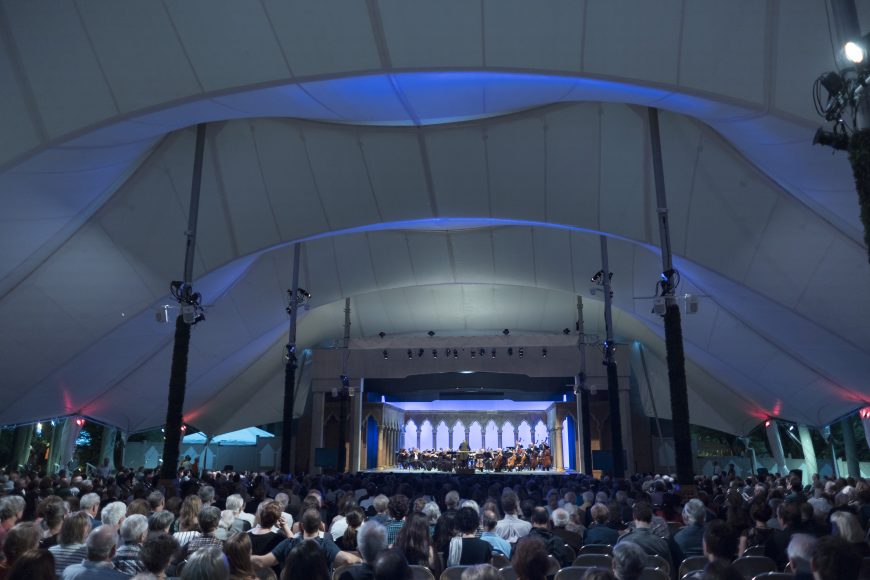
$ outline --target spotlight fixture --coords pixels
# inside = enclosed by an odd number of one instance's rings
[[[859,411],[859,415],[862,420],[865,420],[870,419],[870,407],[864,407]]]
[[[863,63],[866,58],[867,54],[866,48],[859,43],[854,41],[849,41],[844,46],[843,52],[847,60],[857,65]]]
[[[542,347],[542,356],[543,358],[547,358],[548,354],[548,350],[545,346],[543,349]]]
[[[513,349],[512,347],[508,347],[507,351],[508,355],[509,356],[513,356]]]
[[[80,427],[83,427],[85,424],[85,419],[82,417],[77,417],[75,420],[76,425]]]
[[[408,349],[407,352],[407,356],[410,361],[413,357],[413,353],[411,349]]]
[[[456,359],[458,358],[458,351],[457,349],[453,349],[453,358]]]
[[[602,285],[604,282],[604,270],[598,270],[592,277],[590,281],[598,285]],[[613,272],[609,272],[609,280],[612,280]]]
[[[523,358],[524,354],[524,350],[523,347],[519,347],[518,352],[518,354],[519,358]]]
[[[437,359],[438,358],[438,354],[437,349],[432,349],[432,354],[433,358]]]
[[[765,420],[764,424],[765,428],[770,428],[772,423],[771,419],[769,418]]]
[[[382,340],[386,335],[386,333],[382,331],[378,333],[378,335]]]
[[[449,348],[445,348],[445,357],[448,358],[450,357],[451,353],[451,349],[448,347]]]
[[[494,347],[491,352],[491,358],[495,359],[496,357],[496,350]]]
[[[837,150],[847,150],[849,145],[849,139],[848,135],[841,131],[836,130],[836,125],[834,131],[827,130],[822,127],[818,128],[814,136],[812,143],[814,145],[818,144],[825,146],[829,146]]]
[[[470,356],[473,360],[474,359],[476,355],[476,351],[473,349],[471,349],[470,352]]]
[[[484,348],[480,348],[479,351],[479,355],[480,357],[484,357],[486,352]]]
[[[384,360],[385,360],[389,359],[389,354],[388,350],[384,349],[383,352],[383,356]]]
[[[570,329],[566,327],[566,328],[563,329],[562,332],[564,335],[569,335],[570,333]]]
[[[427,332],[427,333],[429,337],[434,337],[436,333],[433,331],[431,330]]]
[[[502,332],[502,334],[506,336],[510,334],[510,330],[506,328]]]
[[[421,349],[418,349],[418,358],[422,358],[422,357],[424,353],[424,349],[423,348],[419,348]]]
[[[182,424],[181,428],[181,432],[183,433],[187,431],[187,426],[188,425]]]

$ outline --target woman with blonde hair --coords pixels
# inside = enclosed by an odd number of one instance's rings
[[[256,580],[256,575],[251,561],[252,549],[251,541],[249,535],[245,533],[240,533],[232,536],[225,541],[223,549],[228,561],[230,572],[230,580]]]
[[[851,545],[855,551],[863,557],[870,557],[870,546],[865,540],[865,534],[857,517],[853,513],[845,511],[834,511],[830,517],[833,535],[841,537]]]
[[[179,544],[183,549],[189,541],[200,535],[198,519],[198,515],[202,508],[202,502],[198,495],[194,494],[186,497],[181,506],[177,522],[179,530],[172,535]]]
[[[68,566],[79,563],[86,558],[87,552],[85,541],[91,530],[90,516],[85,512],[79,511],[67,518],[63,521],[56,546],[50,546],[49,551],[54,558],[55,572],[58,577],[62,576],[64,571]]]

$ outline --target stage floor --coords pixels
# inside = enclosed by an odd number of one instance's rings
[[[549,475],[560,476],[573,475],[577,472],[571,471],[517,470],[519,471],[507,471],[493,472],[491,471],[477,472],[467,475],[484,475],[507,476],[511,475],[526,476],[545,476]],[[387,468],[389,469],[374,469],[366,470],[367,473],[386,473],[403,474],[426,475],[426,474],[439,475],[443,474],[458,475],[455,473],[435,470],[415,469]]]

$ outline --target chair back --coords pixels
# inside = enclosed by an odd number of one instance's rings
[[[590,567],[570,566],[561,569],[556,575],[554,580],[582,580],[588,571],[595,569]]]
[[[743,553],[742,557],[753,556],[765,556],[765,545],[757,545],[747,548]]]
[[[495,568],[500,569],[507,566],[510,566],[510,560],[504,555],[500,553],[494,553],[491,559],[491,563]]]
[[[412,573],[412,580],[435,580],[434,574],[432,572],[428,567],[417,565],[412,565],[410,566]]]
[[[566,554],[570,556],[569,561],[573,561],[577,556],[577,553],[575,549],[570,546],[566,544],[565,546]]]
[[[561,565],[557,559],[552,555],[548,555],[548,570],[546,575],[549,577],[553,577],[557,574],[561,567]]]
[[[752,580],[794,580],[794,575],[784,572],[768,572],[766,573],[760,574],[752,578]],[[859,576],[859,578],[864,578],[863,576]]]
[[[670,565],[669,561],[665,559],[660,556],[652,554],[647,554],[645,564],[646,568],[655,568],[660,569],[664,571],[666,575],[670,576]]]
[[[693,556],[685,558],[679,567],[678,578],[682,579],[687,574],[691,572],[704,569],[708,561],[706,557],[702,556]]]
[[[332,580],[338,580],[343,573],[347,570],[353,566],[356,566],[360,564],[349,564],[347,565],[340,566],[334,569],[332,576]]]
[[[610,555],[602,554],[581,554],[573,561],[572,566],[578,567],[590,567],[612,569],[612,558]]]
[[[506,566],[500,569],[499,568],[499,573],[502,579],[503,580],[517,580],[517,576],[516,572],[512,566]]]
[[[669,574],[665,572],[659,568],[645,568],[639,577],[639,580],[670,580]]]
[[[607,555],[612,556],[613,551],[613,547],[611,545],[603,544],[589,544],[581,547],[578,556],[586,554],[603,554]]]
[[[735,560],[732,565],[746,578],[753,578],[758,575],[768,572],[773,572],[777,571],[775,562],[770,558],[762,556],[745,556]]]
[[[461,580],[461,576],[463,571],[470,566],[452,566],[445,569],[440,576],[440,580]]]

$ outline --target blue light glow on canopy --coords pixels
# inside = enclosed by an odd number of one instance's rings
[[[479,411],[484,408],[488,411],[544,411],[555,403],[551,401],[524,401],[502,400],[439,400],[428,402],[390,402],[389,404],[405,411]]]

